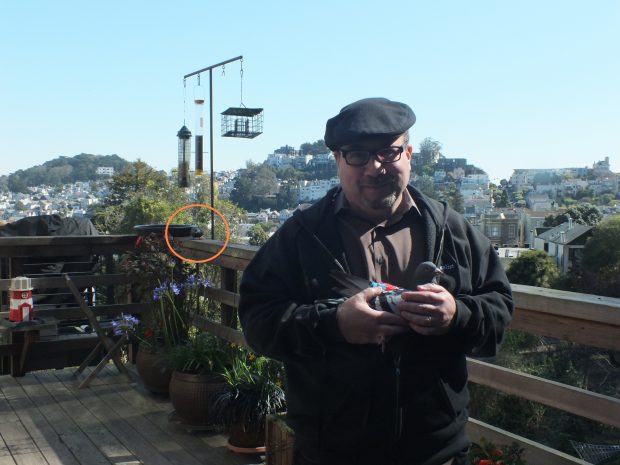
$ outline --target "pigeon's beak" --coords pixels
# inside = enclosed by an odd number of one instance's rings
[[[444,273],[442,269],[440,268],[442,267],[437,267],[435,270],[435,272],[436,276],[443,275]]]

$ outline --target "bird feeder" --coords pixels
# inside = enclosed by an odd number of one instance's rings
[[[190,170],[189,172],[191,152],[191,133],[185,125],[177,132],[178,142],[178,187],[189,187],[189,178]]]
[[[222,137],[253,138],[259,135],[263,132],[263,108],[231,107],[221,113],[222,117],[221,129],[222,129]]]

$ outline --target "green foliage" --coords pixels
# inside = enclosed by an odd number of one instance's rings
[[[553,227],[560,225],[568,221],[569,218],[572,218],[574,222],[585,225],[596,226],[602,219],[602,215],[598,209],[593,205],[586,203],[569,207],[565,213],[556,215],[549,215],[545,217],[544,226]]]
[[[469,459],[473,465],[526,465],[526,461],[522,457],[524,450],[518,443],[514,442],[510,445],[496,445],[482,437],[478,443],[473,443],[469,453]]]
[[[170,367],[175,370],[187,373],[198,374],[223,373],[230,362],[230,352],[228,347],[224,340],[207,332],[201,332],[194,335],[185,343],[174,346],[166,355],[167,361]]]
[[[246,210],[254,211],[267,207],[269,201],[265,198],[270,194],[275,194],[277,191],[277,180],[275,170],[268,165],[264,164],[258,165],[248,161],[246,169],[240,171],[235,181],[235,185],[230,196],[230,200]]]
[[[442,146],[441,143],[429,137],[427,137],[421,141],[419,148],[421,161],[422,165],[431,165],[437,162],[441,154],[441,150]]]
[[[464,200],[459,188],[456,184],[451,184],[445,192],[444,196],[450,207],[459,213],[463,214],[465,210],[464,209]]]
[[[560,273],[553,259],[541,250],[531,250],[523,253],[512,261],[507,271],[508,280],[512,283],[549,288],[554,286],[560,275]]]
[[[7,192],[9,191],[8,186],[8,176],[4,175],[1,175],[0,178],[0,192]]]
[[[507,208],[510,204],[508,193],[506,189],[501,189],[495,196],[494,194],[495,207],[498,208]]]
[[[524,350],[536,347],[540,342],[540,338],[533,334],[516,330],[508,329],[505,334],[504,340],[502,342],[501,348],[503,354],[514,354]]]
[[[235,235],[236,228],[242,221],[245,214],[244,210],[229,200],[219,199],[216,189],[214,192],[214,206],[224,217],[228,223],[231,234],[231,242],[239,242],[240,238]],[[190,216],[190,223],[199,225],[205,233],[205,237],[209,239],[211,238],[210,230],[211,226],[211,210],[197,207],[186,210]],[[203,176],[196,179],[195,186],[195,198],[190,202],[205,205],[210,205],[210,181],[207,176]],[[226,238],[226,228],[222,220],[218,215],[214,215],[214,222],[215,228],[214,239],[224,241]]]
[[[120,264],[121,269],[132,278],[138,278],[132,290],[137,301],[150,302],[149,312],[145,312],[141,326],[143,330],[149,329],[152,335],[150,350],[169,349],[173,346],[187,339],[192,322],[193,315],[205,313],[206,299],[202,296],[203,288],[210,285],[201,268],[193,266],[174,257],[169,253],[163,237],[153,233],[147,236],[139,236],[134,250],[123,255]]]
[[[614,297],[620,297],[620,214],[606,220],[593,229],[593,233],[584,246],[582,257],[580,264],[580,270],[582,274],[580,287],[590,293]]]
[[[103,178],[96,174],[96,169],[101,166],[112,167],[118,172],[130,163],[116,155],[95,155],[82,153],[73,157],[62,156],[25,170],[19,170],[8,176],[8,188],[14,192],[27,192],[26,188],[43,185],[56,185],[72,183],[79,181],[90,181]]]
[[[268,236],[264,229],[259,225],[253,225],[249,232],[249,244],[255,246],[262,246],[268,240]]]
[[[283,368],[280,362],[261,356],[257,356],[241,348],[233,359],[231,367],[226,369],[224,374],[228,387],[215,396],[212,407],[212,412],[217,421],[229,426],[239,423],[246,425],[252,425],[263,426],[266,415],[282,412],[286,404],[283,386]]]
[[[176,209],[187,203],[184,191],[170,183],[164,172],[157,171],[144,162],[139,160],[128,165],[121,171],[115,174],[110,183],[110,193],[103,203],[95,208],[92,212],[92,221],[100,232],[112,234],[130,234],[134,232],[134,226],[141,224],[164,224]],[[175,218],[175,223],[187,222],[190,218],[188,213],[183,212]]]
[[[431,176],[423,175],[419,175],[421,176],[416,176],[413,185],[423,193],[429,197],[437,199],[438,197],[436,190],[435,190],[433,178]]]
[[[323,138],[312,143],[304,143],[300,145],[300,150],[304,155],[307,154],[316,155],[328,153],[330,152],[329,148],[325,144]]]

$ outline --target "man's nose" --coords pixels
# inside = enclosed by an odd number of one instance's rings
[[[384,171],[385,169],[384,165],[381,161],[380,162],[376,156],[371,156],[371,157],[365,166],[366,170],[372,172],[377,172]]]

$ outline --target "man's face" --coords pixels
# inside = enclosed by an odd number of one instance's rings
[[[375,152],[392,146],[396,147],[405,145],[405,134],[395,139],[387,139],[383,138],[369,139],[341,147],[339,151],[334,152],[341,184],[345,196],[354,211],[366,217],[376,219],[389,217],[399,206],[403,192],[407,185],[410,177],[410,162],[412,154],[412,147],[408,143],[404,148],[400,160],[390,163],[382,163],[374,156]],[[371,156],[368,162],[362,166],[353,166],[348,164],[342,154],[352,150],[371,151]]]

